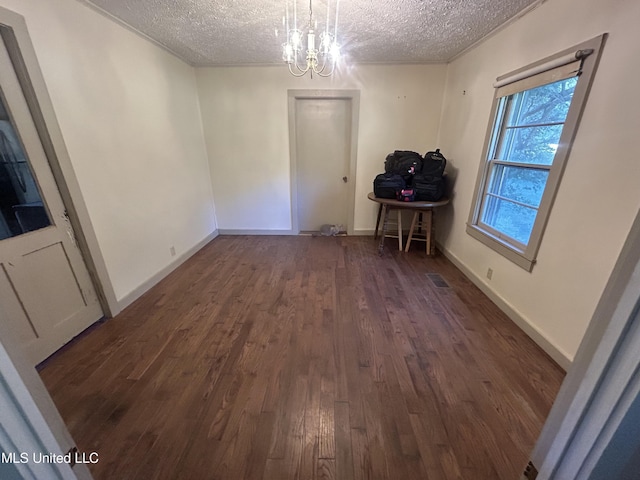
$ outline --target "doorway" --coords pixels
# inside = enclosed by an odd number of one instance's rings
[[[356,153],[359,104],[359,92],[350,90],[332,91],[313,91],[291,90],[289,94],[289,116],[292,206],[292,229],[294,233],[319,231],[323,225],[339,225],[342,230],[352,235],[355,198]]]
[[[31,365],[36,365],[103,316],[102,307],[80,250],[64,204],[21,84],[16,73],[3,36],[0,45],[0,182],[2,190],[0,199],[0,321],[6,323]]]

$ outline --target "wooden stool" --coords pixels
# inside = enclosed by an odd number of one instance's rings
[[[431,242],[432,232],[434,228],[434,222],[435,208],[449,204],[449,199],[445,197],[437,201],[426,201],[404,202],[393,199],[382,198],[376,197],[374,192],[370,192],[367,196],[367,198],[379,204],[374,238],[378,238],[378,232],[381,218],[384,214],[385,219],[383,223],[383,231],[378,242],[378,253],[382,255],[384,248],[384,238],[387,236],[395,237],[395,235],[386,235],[386,226],[388,222],[388,212],[390,209],[401,210],[412,210],[414,214],[411,228],[406,250],[408,251],[412,239],[426,241],[427,254],[436,249]],[[416,238],[416,231],[415,231],[417,224],[419,228],[426,227],[424,239]],[[398,227],[399,249],[402,250],[402,228],[401,219],[398,220]],[[421,221],[418,221],[418,215],[427,215],[420,217]]]
[[[411,244],[412,240],[419,241],[424,241],[426,244],[426,255],[432,255],[432,248],[431,237],[433,222],[433,210],[429,209],[430,210],[415,211],[413,215],[412,221],[406,245],[405,252],[408,252]],[[416,227],[418,227],[418,232],[415,231]]]
[[[399,251],[403,251],[402,225],[401,214],[401,209],[384,206],[387,208],[382,208],[381,204],[382,217],[383,215],[382,224],[382,236],[392,238],[398,238]],[[393,210],[398,213],[397,214],[395,225],[397,226],[397,230],[396,234],[390,233],[387,232],[390,218],[389,212]],[[376,235],[378,227],[376,224]],[[392,226],[395,223],[391,222]]]

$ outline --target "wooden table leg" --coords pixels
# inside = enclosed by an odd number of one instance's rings
[[[378,231],[380,223],[381,218],[381,214],[383,210],[383,205],[381,204],[379,204],[379,209],[378,209],[376,225],[374,235],[374,239],[377,238],[378,234]]]
[[[431,238],[432,234],[433,214],[433,210],[430,209],[424,212],[424,214],[426,217],[426,233],[425,231],[426,237],[426,255],[431,255]]]
[[[382,225],[382,230],[379,243],[378,250],[378,254],[381,255],[383,254],[385,235],[386,237],[387,227],[388,222],[389,210],[388,205],[383,205],[383,210],[382,214],[383,218]]]
[[[397,209],[397,221],[398,235],[399,251],[403,251],[403,241],[402,237],[403,233],[402,228],[401,213],[402,209]]]
[[[411,226],[410,228],[406,246],[405,248],[405,252],[408,252],[410,247],[411,242],[413,237],[415,226],[419,216],[419,211],[414,211]]]

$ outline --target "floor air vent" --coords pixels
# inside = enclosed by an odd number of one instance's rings
[[[448,288],[449,286],[446,281],[442,278],[440,274],[434,273],[430,273],[426,274],[435,286],[439,288]]]

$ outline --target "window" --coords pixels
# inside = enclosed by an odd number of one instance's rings
[[[586,99],[604,37],[600,36],[588,42],[498,79],[493,107],[475,193],[475,198],[467,228],[468,233],[529,271],[533,267],[550,211]]]

